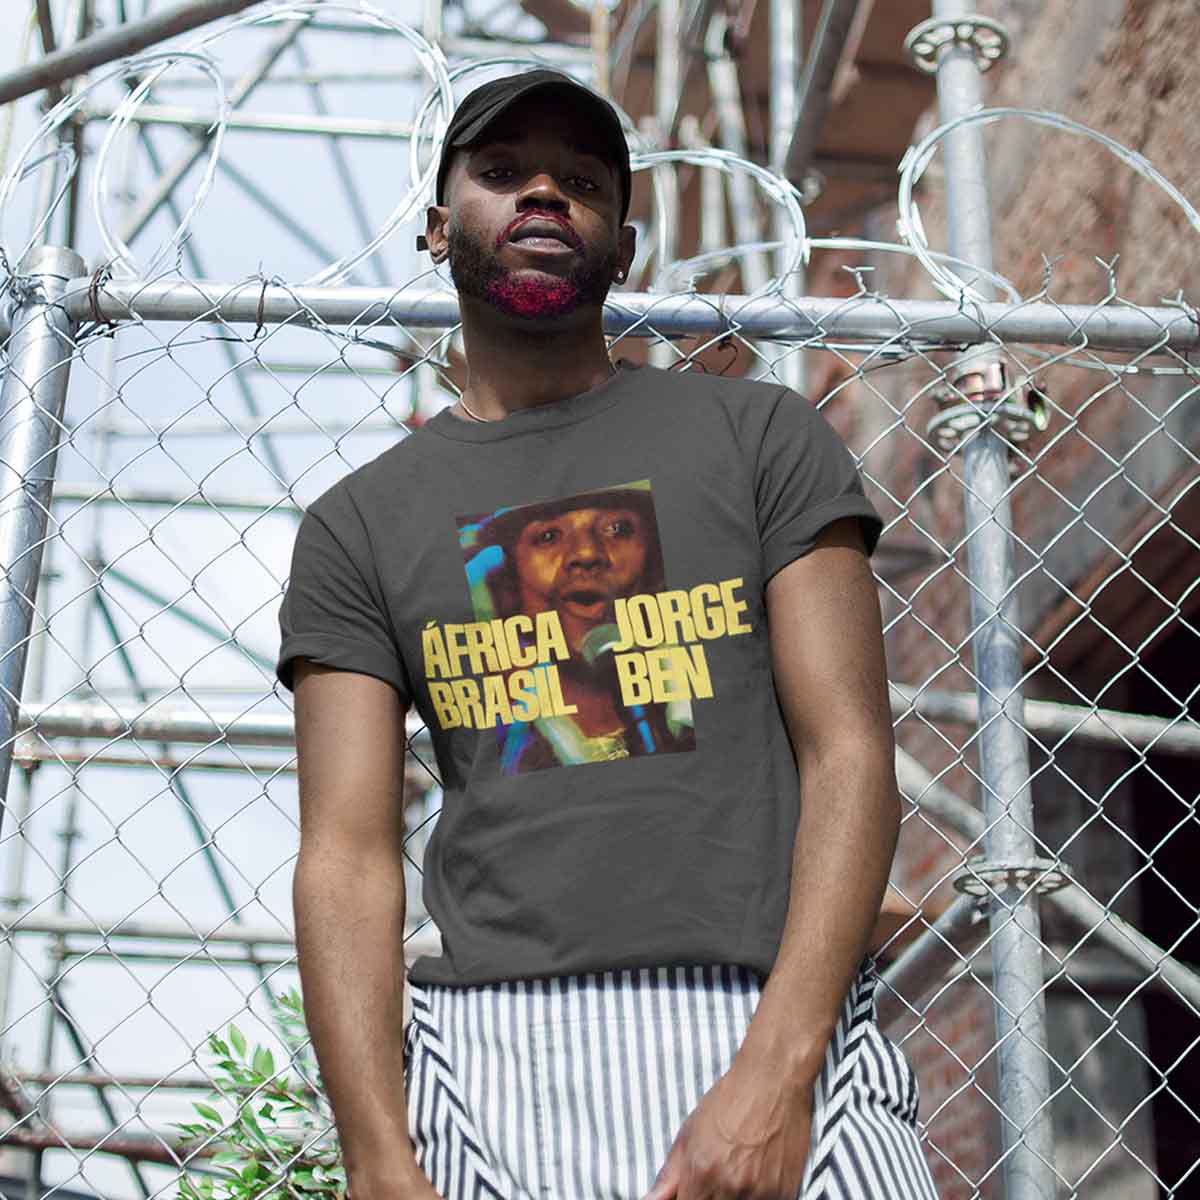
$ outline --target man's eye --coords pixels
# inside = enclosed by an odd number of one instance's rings
[[[544,545],[553,543],[558,538],[558,531],[555,529],[545,529],[534,533],[531,540],[537,545]]]
[[[631,522],[627,520],[621,519],[610,522],[605,528],[605,532],[610,536],[615,537],[623,537],[628,536],[633,533],[633,526]]]
[[[487,179],[497,179],[506,178],[512,174],[511,168],[496,166],[484,170],[480,173],[482,178]]]
[[[599,185],[595,180],[590,177],[582,175],[576,175],[571,178],[571,182],[585,191],[594,191],[599,190]]]

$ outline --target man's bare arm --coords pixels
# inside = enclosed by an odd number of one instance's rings
[[[779,953],[745,1040],[802,1081],[816,1079],[844,997],[857,972],[878,919],[899,831],[900,804],[894,771],[894,740],[889,707],[879,601],[856,518],[831,523],[812,551],[780,570],[766,585],[767,618],[776,686],[801,775],[801,808],[793,858],[789,907]]]
[[[898,834],[899,811],[878,599],[856,518],[830,524],[809,553],[777,572],[767,584],[767,618],[776,688],[801,775],[800,817],[793,851],[789,906],[779,952],[733,1064],[705,1095],[680,1130],[647,1200],[697,1200],[701,1197],[797,1195],[810,1145],[815,1083],[842,1004],[875,929]]]
[[[403,1015],[405,898],[403,856],[403,776],[405,707],[392,686],[371,676],[325,668],[301,659],[296,664],[295,706],[302,840],[293,885],[296,934],[306,1019],[337,1128],[352,1200],[424,1200],[437,1196],[417,1163],[408,1133],[403,1074]]]

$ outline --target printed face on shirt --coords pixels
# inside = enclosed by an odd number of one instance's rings
[[[571,510],[553,517],[530,521],[521,531],[512,550],[522,609],[526,614],[557,609],[569,644],[575,649],[585,633],[603,621],[611,620],[613,598],[628,595],[638,587],[646,564],[648,538],[642,515],[633,509],[596,507]]]
[[[667,588],[660,533],[648,478],[455,518],[474,622],[428,623],[422,635],[426,669],[441,728],[494,728],[500,772],[507,775],[650,754],[686,752],[696,748],[691,700],[712,697],[711,677],[702,640],[742,631],[704,616],[724,596],[718,584],[701,583],[689,591]]]

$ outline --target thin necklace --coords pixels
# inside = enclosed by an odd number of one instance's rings
[[[476,421],[486,423],[488,419],[481,417],[472,410],[466,403],[464,398],[460,395],[458,399],[459,404],[470,417]]]
[[[484,418],[480,416],[471,409],[461,394],[458,398],[458,403],[468,415],[477,422],[488,423],[490,419]],[[610,376],[616,373],[616,367],[610,362]]]

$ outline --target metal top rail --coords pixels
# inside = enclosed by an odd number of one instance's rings
[[[1188,306],[1135,307],[1116,300],[1090,305],[1061,305],[1043,301],[1018,304],[886,299],[865,295],[849,298],[750,296],[689,292],[680,294],[622,293],[608,299],[604,324],[609,335],[716,336],[732,331],[754,338],[880,343],[896,341],[915,346],[963,346],[985,340],[1185,355],[1200,350],[1200,320]],[[445,329],[460,322],[456,292],[446,290],[349,286],[311,287],[252,281],[112,280],[98,285],[87,277],[68,281],[62,302],[69,316],[81,322],[160,321],[206,321],[236,324],[347,326],[391,322],[411,328]],[[0,338],[11,331],[7,313],[0,316]]]

